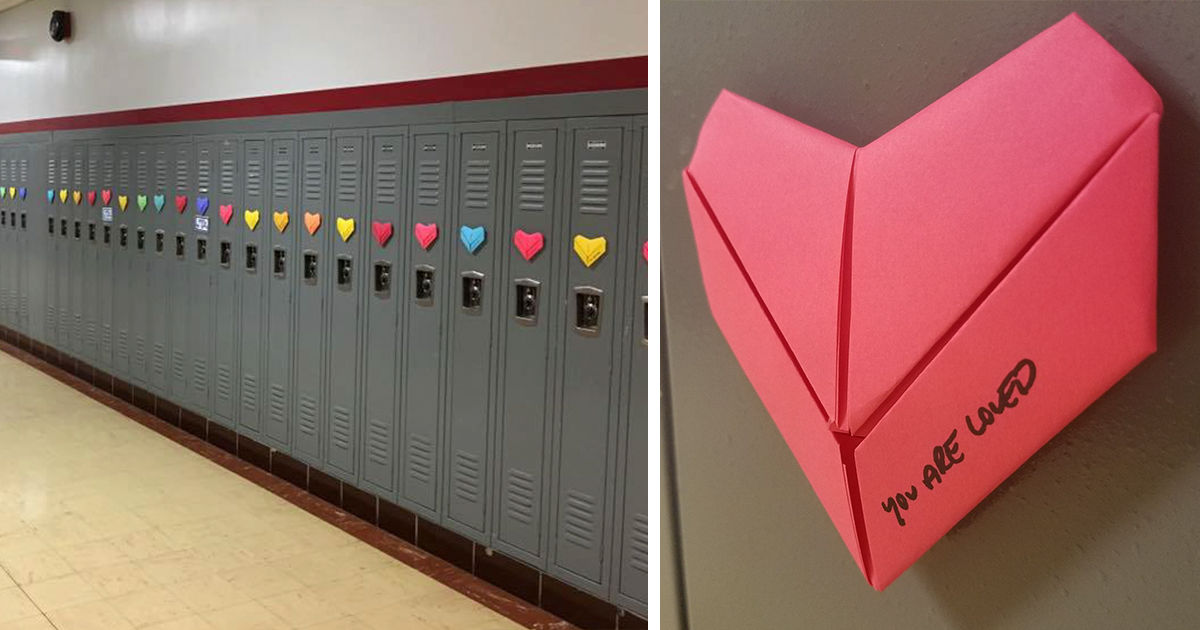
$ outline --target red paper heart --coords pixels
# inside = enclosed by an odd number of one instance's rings
[[[428,250],[431,245],[436,239],[438,235],[438,226],[435,224],[427,224],[417,223],[414,228],[414,234],[422,248]]]
[[[187,196],[175,196],[175,204],[178,212],[182,213],[185,209],[187,205]]]
[[[106,189],[101,191],[101,196],[102,202],[106,205],[110,203],[111,199],[111,190]]]
[[[230,221],[233,214],[233,205],[219,205],[219,214],[221,219],[224,224],[228,224]]]
[[[644,242],[642,252],[644,260],[648,261],[648,241]]]
[[[532,260],[542,249],[544,245],[544,236],[539,232],[527,233],[519,229],[515,233],[513,239],[514,244],[528,262]]]
[[[375,237],[380,246],[385,246],[390,239],[393,233],[393,225],[389,222],[373,222],[372,226],[372,230]]]
[[[88,191],[87,195],[88,205],[95,205],[96,195],[96,191]]]

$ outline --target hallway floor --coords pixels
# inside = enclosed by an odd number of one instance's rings
[[[0,630],[240,630],[244,629],[377,630],[437,629],[498,630],[521,626],[254,484],[4,353],[0,353],[0,580]]]

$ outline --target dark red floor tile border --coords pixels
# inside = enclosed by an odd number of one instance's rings
[[[483,546],[380,498],[344,483],[297,460],[114,377],[108,377],[109,387],[97,387],[95,370],[91,366],[30,339],[27,352],[13,344],[0,341],[0,349],[116,411],[207,458],[498,613],[527,628],[538,630],[603,629],[632,629],[648,627],[645,620],[497,552],[488,553]],[[4,340],[13,336],[10,330],[0,327]],[[87,374],[88,382],[81,381],[78,373]],[[231,437],[237,446],[230,452]],[[104,386],[106,374],[98,378]]]

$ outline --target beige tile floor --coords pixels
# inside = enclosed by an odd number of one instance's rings
[[[520,628],[515,623],[350,536],[263,489],[75,391],[6,354],[0,353],[0,578],[0,630],[236,630],[247,629],[366,630],[448,629],[481,630]]]

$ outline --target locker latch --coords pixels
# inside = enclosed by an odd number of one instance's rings
[[[121,226],[119,232],[119,243],[120,247],[125,248],[127,247],[128,238],[128,228],[125,226]]]
[[[433,304],[434,284],[434,268],[427,265],[417,265],[416,270],[415,295],[416,301],[420,304],[428,306]]]
[[[578,333],[587,336],[598,336],[599,332],[603,291],[597,288],[584,286],[575,288],[575,328]]]
[[[27,217],[26,213],[22,212],[21,214],[21,218],[20,227],[22,230],[26,230],[27,225],[26,221]]]
[[[76,220],[74,223],[74,237],[77,241],[81,239],[81,221]]]
[[[106,246],[111,244],[111,226],[105,225],[103,229],[103,242]]]
[[[156,253],[161,254],[163,253],[165,244],[165,235],[164,231],[160,230],[156,230],[155,235],[155,249]]]
[[[286,274],[286,251],[281,247],[276,247],[273,249],[272,262],[272,271],[275,276],[280,277],[284,277]]]
[[[60,236],[65,238],[68,234],[68,221],[65,219],[60,219]]]
[[[137,243],[136,243],[138,251],[144,251],[145,245],[145,229],[140,227],[137,230]]]
[[[539,282],[531,279],[515,279],[515,317],[518,323],[525,325],[533,325],[537,322]]]
[[[317,279],[318,269],[318,260],[317,253],[312,251],[306,251],[303,255],[303,276],[305,281],[309,284],[315,284]]]
[[[462,310],[467,313],[474,314],[479,314],[482,310],[483,284],[484,275],[478,272],[469,271],[462,274]]]
[[[196,242],[196,256],[198,261],[206,261],[207,253],[207,239],[204,237],[197,237]]]
[[[374,266],[374,289],[376,293],[385,296],[390,293],[391,283],[391,267],[390,263],[383,261],[377,261]]]
[[[342,255],[337,257],[337,285],[344,288],[348,287],[351,281],[352,273],[352,261],[350,257]]]
[[[219,247],[220,251],[219,253],[221,266],[227,268],[231,267],[232,251],[232,244],[228,241],[222,241]]]
[[[96,226],[94,222],[89,222],[88,227],[88,240],[91,242],[95,242],[96,238]]]
[[[245,252],[245,267],[247,271],[256,271],[257,267],[257,244],[247,244]]]
[[[643,345],[647,345],[648,343],[649,317],[648,296],[642,296],[641,300],[643,309],[643,336],[642,341]]]
[[[54,236],[54,217],[48,217],[48,231],[49,235]]]
[[[8,214],[7,211],[0,211],[0,226],[7,226],[7,218]]]
[[[180,233],[175,236],[175,254],[178,260],[185,260],[185,251],[186,235]]]

